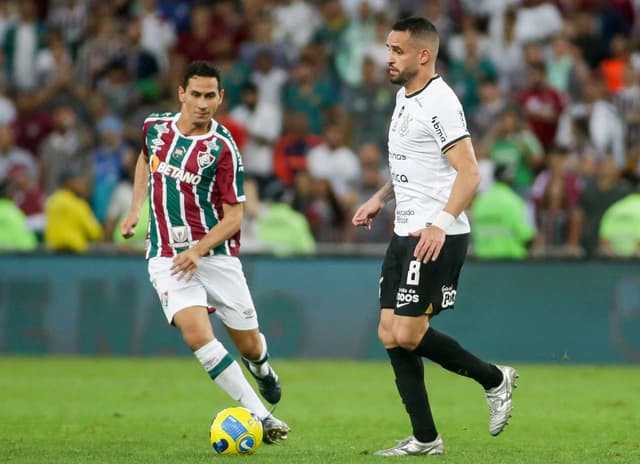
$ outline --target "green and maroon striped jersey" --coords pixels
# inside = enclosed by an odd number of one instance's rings
[[[245,201],[243,186],[243,167],[240,153],[229,131],[213,119],[208,133],[196,136],[186,136],[181,133],[176,124],[181,113],[150,114],[144,123],[142,151],[148,158],[150,172],[149,181],[150,217],[148,233],[147,258],[159,256],[171,257],[193,245],[223,218],[223,204],[234,204]],[[211,254],[238,255],[240,243],[240,231],[210,252]]]

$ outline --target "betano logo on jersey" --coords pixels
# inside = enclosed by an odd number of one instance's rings
[[[160,161],[156,155],[151,156],[150,164],[151,172],[157,172],[171,178],[179,180],[182,182],[192,185],[198,185],[201,181],[201,176],[185,170],[179,167],[171,165],[163,161]]]

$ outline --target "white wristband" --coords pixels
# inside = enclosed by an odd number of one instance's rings
[[[446,232],[449,227],[455,222],[455,217],[449,213],[443,210],[438,214],[434,220],[431,225],[439,228]]]

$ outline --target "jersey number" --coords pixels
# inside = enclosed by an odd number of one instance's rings
[[[419,285],[421,262],[417,260],[410,261],[409,267],[406,284],[408,285]]]

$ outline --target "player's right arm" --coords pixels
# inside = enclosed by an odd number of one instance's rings
[[[374,218],[383,208],[387,202],[395,198],[392,181],[388,181],[385,185],[378,190],[370,199],[358,208],[352,219],[353,225],[357,227],[361,226],[370,229]]]
[[[139,220],[141,208],[146,198],[148,190],[149,169],[148,162],[148,157],[141,150],[136,165],[134,177],[133,194],[132,203],[128,213],[120,226],[120,232],[124,238],[129,238],[133,236],[135,232],[135,227]]]

